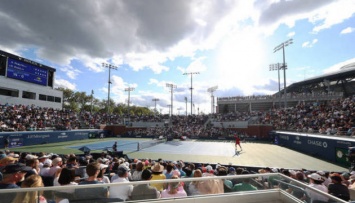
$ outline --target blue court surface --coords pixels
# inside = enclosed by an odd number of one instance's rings
[[[166,142],[162,141],[161,143],[142,149],[138,151],[138,142],[141,146],[154,141],[146,139],[118,139],[108,141],[102,140],[98,140],[94,143],[88,143],[74,146],[70,146],[70,148],[78,149],[86,147],[92,151],[103,150],[101,151],[108,150],[112,151],[112,146],[116,140],[117,142],[117,150],[136,158],[144,158],[148,157],[154,159],[162,158],[168,160],[181,160],[195,162],[233,164],[243,166],[257,166],[264,167],[264,166],[295,169],[300,168],[305,168],[314,170],[333,171],[343,171],[347,169],[325,161],[280,146],[262,143],[243,143],[243,150],[242,152],[238,146],[238,152],[235,151],[234,142],[197,141],[193,140],[182,141],[176,140]]]
[[[173,141],[163,142],[156,145],[152,146],[139,150],[141,152],[149,152],[163,154],[184,154],[202,155],[225,156],[235,156],[235,149],[233,143],[217,142],[209,142],[187,141]],[[85,146],[89,148],[91,151],[96,150],[112,150],[112,146],[115,141],[104,141],[95,143],[82,145],[72,146],[69,148],[79,149]],[[137,151],[138,147],[138,140],[130,141],[132,140],[117,140],[117,150],[125,153]],[[140,145],[144,145],[144,141],[140,141]]]

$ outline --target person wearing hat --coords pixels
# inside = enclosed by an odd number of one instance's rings
[[[10,164],[15,164],[18,160],[18,158],[15,158],[11,156],[6,156],[0,160],[0,167],[3,167]]]
[[[307,176],[309,180],[309,187],[311,187],[324,192],[327,193],[328,193],[328,188],[323,184],[324,180],[323,179],[320,175],[316,173],[313,173]],[[307,196],[311,199],[311,203],[312,202],[317,200],[326,202],[330,199],[327,197],[326,196],[314,191],[307,188],[306,187],[305,191],[307,194]],[[308,197],[304,196],[302,199],[303,200],[304,200]]]
[[[21,188],[16,184],[23,181],[27,172],[31,171],[32,168],[30,167],[25,166],[24,164],[17,163],[15,164],[10,164],[2,168],[1,172],[3,176],[2,180],[0,182],[0,189],[10,189]],[[16,193],[4,193],[0,195],[1,202],[12,202],[12,201],[16,195]]]
[[[139,184],[141,185],[136,185],[133,189],[132,193],[131,194],[131,200],[143,200],[156,199],[160,198],[160,193],[156,188],[151,186],[148,184]],[[141,176],[141,180],[143,181],[147,181],[151,180],[152,176],[152,172],[150,169],[146,169],[142,171]]]
[[[129,185],[127,184],[125,185],[119,185],[111,186],[109,190],[109,197],[112,198],[118,198],[124,201],[130,200],[132,191],[133,191],[133,185]],[[118,178],[112,181],[112,183],[125,183],[130,182],[128,179],[128,175],[129,169],[126,165],[122,164],[118,167],[117,172]]]
[[[27,156],[26,165],[27,166],[31,167],[33,169],[27,173],[25,177],[26,178],[30,176],[31,175],[36,174],[38,175],[40,171],[39,165],[39,161],[37,156],[31,155],[33,156]]]
[[[331,181],[331,182],[328,187],[328,193],[332,195],[337,197],[346,201],[349,201],[350,199],[350,195],[348,187],[342,184],[342,178],[338,173],[334,173],[330,175]]]
[[[233,176],[237,175],[236,172],[236,171],[235,167],[231,166],[230,166],[228,170],[228,172],[227,176]],[[241,183],[236,180],[238,179],[229,179],[232,183],[234,185],[238,183]]]
[[[151,167],[152,175],[152,179],[150,180],[165,180],[166,178],[167,177],[163,174],[164,166],[163,166],[158,162],[157,162]],[[159,191],[163,191],[164,187],[164,183],[153,183],[150,185],[154,187]]]
[[[42,152],[40,156],[38,157],[39,163],[39,168],[42,169],[45,161],[50,157],[46,155]]]

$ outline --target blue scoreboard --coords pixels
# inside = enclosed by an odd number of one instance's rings
[[[24,81],[41,85],[46,86],[47,86],[48,78],[48,70],[32,64],[26,62],[8,57],[7,68],[7,77]]]

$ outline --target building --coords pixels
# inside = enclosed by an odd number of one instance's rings
[[[350,96],[355,94],[355,63],[351,63],[342,67],[338,71],[325,74],[294,83],[286,87],[286,95],[283,94],[283,90],[272,95],[245,96],[225,97],[217,98],[217,112],[222,113],[234,112],[239,111],[239,112],[252,111],[266,111],[275,107],[280,108],[289,107],[293,107],[302,102],[310,103],[308,102],[324,103],[333,99],[337,99]]]
[[[57,109],[62,109],[63,97],[63,92],[54,89],[53,87],[55,74],[55,69],[39,63],[0,50],[0,105],[8,104],[10,105],[15,104],[32,105]]]

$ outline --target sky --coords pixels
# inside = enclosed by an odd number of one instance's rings
[[[33,0],[24,1],[2,0],[0,10],[0,49],[55,68],[55,87],[64,87],[75,91],[86,92],[89,96],[93,90],[95,98],[107,100],[108,92],[109,71],[111,77],[110,98],[117,103],[127,103],[130,96],[130,105],[147,107],[165,114],[169,112],[169,106],[173,102],[173,114],[185,114],[212,113],[212,97],[226,97],[273,94],[278,91],[278,71],[269,71],[270,64],[283,63],[283,49],[274,52],[274,48],[292,38],[293,43],[285,47],[286,77],[286,85],[313,77],[339,70],[344,65],[355,62],[355,0],[184,0],[112,0],[98,1],[76,0],[47,1]],[[103,63],[118,67],[110,70]],[[193,87],[192,98],[193,108],[191,108],[191,86]],[[283,71],[281,71],[281,87],[283,87]],[[166,84],[172,84],[175,88],[169,88]],[[171,89],[173,90],[173,100],[171,100]],[[124,91],[130,87],[133,91]],[[207,89],[213,89],[212,93]]]

